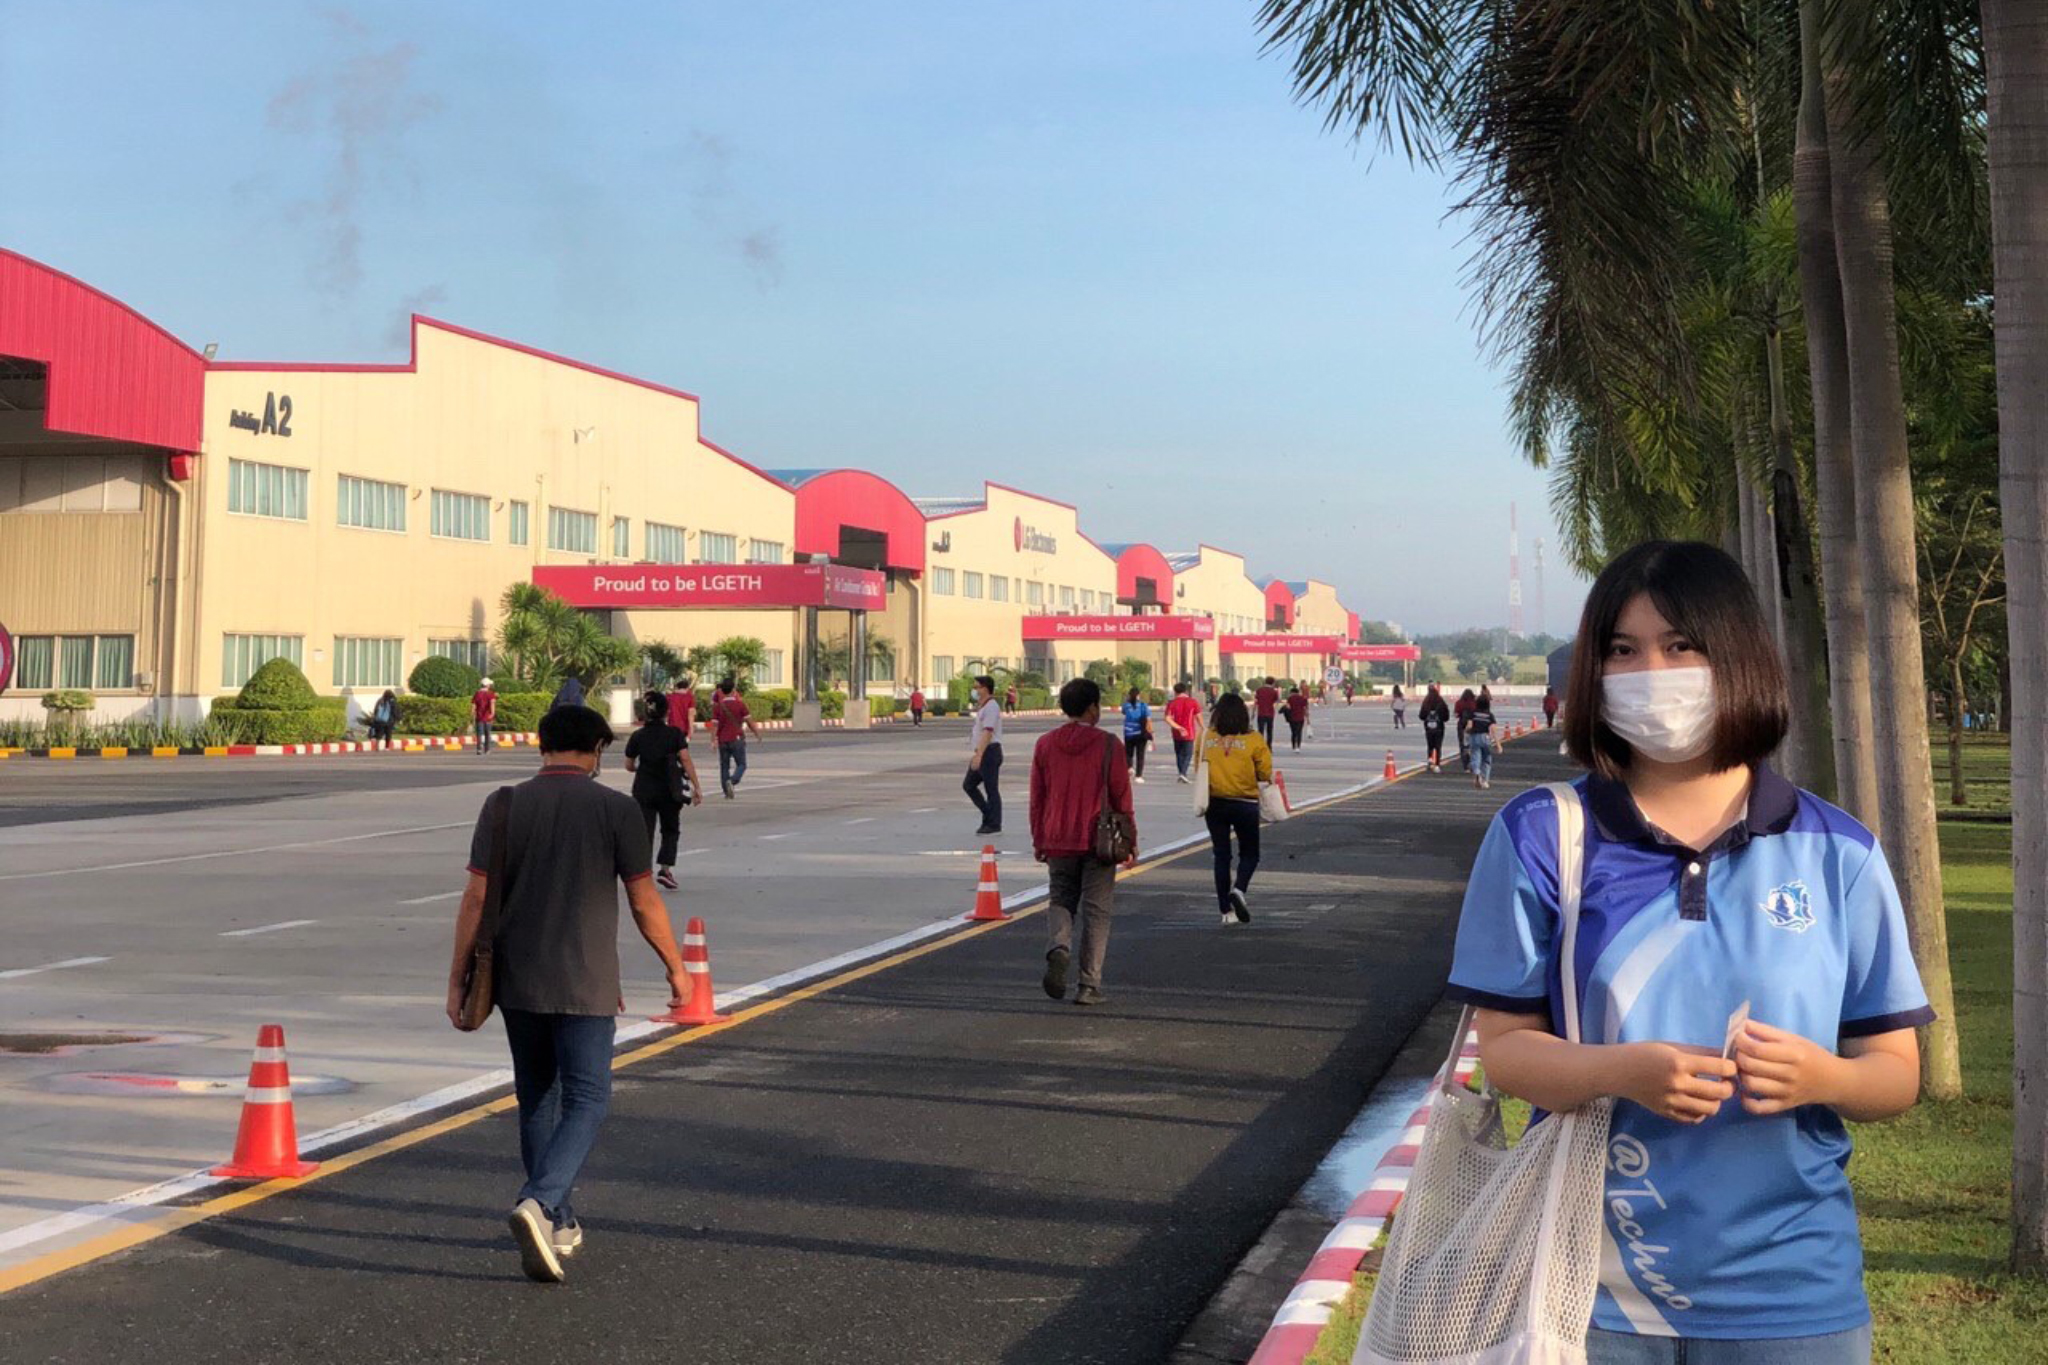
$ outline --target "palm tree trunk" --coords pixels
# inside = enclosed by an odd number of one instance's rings
[[[1794,157],[1794,194],[1799,272],[1812,396],[1818,519],[1837,802],[1871,828],[1878,824],[1875,770],[1869,750],[1873,724],[1862,571],[1857,549],[1854,469],[1850,437],[1848,357],[1832,216],[1832,181],[1819,54],[1820,15],[1828,0],[1802,0],[1800,8],[1803,78]]]
[[[1849,367],[1851,432],[1871,663],[1874,754],[1881,837],[1903,900],[1916,964],[1938,1020],[1923,1030],[1921,1063],[1924,1094],[1941,1101],[1961,1095],[1959,1048],[1941,883],[1922,648],[1909,452],[1896,324],[1892,234],[1880,132],[1864,137],[1849,64],[1831,43],[1822,47],[1835,231]],[[1845,6],[1836,21],[1845,40],[1870,19],[1869,11]]]
[[[1797,784],[1831,801],[1836,794],[1833,732],[1821,603],[1802,498],[1790,416],[1786,404],[1782,335],[1774,321],[1766,331],[1773,465],[1770,499],[1773,542],[1770,548],[1776,569],[1781,611],[1780,618],[1793,723],[1786,750],[1786,770]]]
[[[2013,1265],[2021,1272],[2048,1277],[2048,12],[2035,0],[1981,0],[1989,87],[1989,142],[2003,527],[2007,593],[2008,658],[2011,668],[2012,785],[2015,883]]]

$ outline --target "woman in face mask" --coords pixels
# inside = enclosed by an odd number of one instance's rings
[[[1872,1349],[1857,1219],[1845,1171],[1851,1145],[1842,1120],[1882,1120],[1912,1107],[1918,1088],[1916,1027],[1933,1018],[1913,962],[1898,894],[1876,839],[1849,815],[1788,783],[1765,763],[1786,732],[1784,670],[1752,590],[1736,561],[1711,545],[1653,541],[1619,555],[1592,586],[1576,640],[1564,725],[1569,754],[1591,771],[1574,786],[1584,810],[1583,897],[1574,960],[1559,961],[1558,808],[1541,787],[1511,801],[1491,825],[1468,885],[1448,993],[1476,1006],[1482,1062],[1491,1083],[1552,1113],[1615,1096],[1602,1211],[1604,1256],[1588,1342],[1588,1365],[1797,1361],[1805,1365],[1865,1365]],[[1574,972],[1582,1043],[1561,1037],[1562,970]]]

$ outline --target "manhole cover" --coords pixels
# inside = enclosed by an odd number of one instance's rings
[[[0,1032],[0,1054],[36,1056],[64,1055],[90,1049],[134,1045],[167,1045],[206,1041],[204,1035],[141,1032],[125,1030],[39,1030]]]
[[[39,1079],[39,1086],[57,1093],[142,1098],[169,1098],[187,1096],[241,1097],[247,1085],[247,1076],[191,1076],[103,1071],[60,1073]],[[354,1082],[345,1078],[314,1075],[293,1076],[292,1087],[294,1097],[345,1093],[357,1088]]]

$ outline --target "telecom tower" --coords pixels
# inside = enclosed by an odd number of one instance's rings
[[[1548,626],[1544,609],[1543,539],[1539,536],[1533,539],[1532,573],[1533,579],[1533,629],[1536,634],[1544,634]]]
[[[1508,631],[1511,637],[1524,635],[1524,627],[1519,555],[1519,542],[1516,504],[1511,501],[1510,510],[1509,570],[1508,596],[1509,610]]]

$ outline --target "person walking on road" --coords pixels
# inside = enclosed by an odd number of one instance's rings
[[[598,1136],[609,1103],[616,1014],[623,1008],[618,942],[618,886],[623,882],[636,927],[663,964],[674,1008],[682,1006],[691,988],[661,896],[653,889],[647,832],[633,799],[594,780],[613,734],[603,717],[586,707],[551,710],[539,723],[542,766],[534,778],[489,796],[474,828],[466,883],[456,921],[446,1009],[451,1023],[461,1029],[491,878],[499,876],[497,920],[489,947],[491,1003],[502,1013],[514,1075],[524,1179],[508,1219],[527,1276],[539,1282],[560,1282],[584,1235],[571,1201],[574,1184]]]
[[[913,686],[909,699],[909,708],[913,718],[913,728],[921,726],[926,707],[926,698],[921,688]]]
[[[696,699],[693,680],[683,676],[669,691],[666,698],[666,722],[687,734],[694,728],[696,720]]]
[[[1006,714],[1013,715],[1017,713],[1019,706],[1019,693],[1015,685],[1011,684],[1006,688],[1004,696],[1004,709]]]
[[[1123,743],[1126,762],[1131,768],[1136,782],[1142,785],[1146,750],[1151,741],[1151,712],[1138,687],[1132,686],[1121,706]]]
[[[1204,819],[1212,844],[1215,887],[1223,925],[1250,923],[1247,892],[1260,860],[1260,786],[1273,780],[1272,750],[1262,737],[1252,732],[1251,719],[1241,695],[1230,694],[1219,700],[1210,717],[1210,727],[1203,740],[1203,757],[1209,769],[1209,793]],[[1231,839],[1237,840],[1237,858],[1233,877]]]
[[[1202,731],[1202,708],[1187,682],[1175,683],[1173,698],[1166,704],[1165,712],[1172,739],[1178,783],[1190,783],[1195,746]]]
[[[492,736],[498,695],[494,690],[492,678],[485,677],[480,680],[479,688],[472,696],[473,727],[476,749],[479,756],[489,753],[492,747]]]
[[[1280,696],[1273,677],[1268,676],[1254,694],[1254,710],[1257,722],[1258,733],[1270,748],[1274,741],[1274,727]]]
[[[1347,675],[1342,689],[1346,706],[1350,707],[1353,703],[1356,689],[1354,681]]]
[[[1003,713],[996,697],[993,677],[979,674],[973,680],[971,694],[973,713],[971,736],[971,753],[962,789],[980,812],[982,819],[976,834],[983,836],[1002,832],[1002,806],[999,788],[999,780],[1003,759]]]
[[[1489,788],[1493,764],[1494,748],[1490,732],[1495,723],[1488,693],[1483,692],[1467,717],[1465,727],[1470,769],[1476,789],[1484,790]]]
[[[718,752],[722,794],[727,799],[734,799],[748,767],[746,735],[759,739],[760,733],[747,705],[737,692],[737,678],[728,674],[719,684],[712,703],[712,717]]]
[[[1285,713],[1290,732],[1290,746],[1292,751],[1299,751],[1302,747],[1303,735],[1309,712],[1309,700],[1299,683],[1295,683],[1285,702]]]
[[[1541,705],[1547,729],[1555,727],[1559,706],[1559,701],[1552,688],[1546,687]]]
[[[1407,701],[1400,684],[1396,683],[1392,686],[1390,704],[1395,729],[1405,728],[1405,721]]]
[[[394,690],[387,689],[373,705],[368,717],[369,736],[373,743],[381,743],[387,746],[391,743],[397,718],[397,699]]]
[[[1034,856],[1048,867],[1047,952],[1042,986],[1049,997],[1063,1000],[1075,945],[1075,925],[1079,920],[1079,972],[1074,1004],[1084,1006],[1104,1003],[1103,970],[1113,911],[1116,867],[1097,857],[1096,826],[1106,805],[1124,827],[1133,861],[1136,855],[1137,837],[1132,782],[1126,764],[1117,762],[1114,741],[1100,730],[1101,688],[1085,676],[1066,682],[1057,699],[1066,723],[1040,737],[1034,748],[1029,780],[1029,814]]]
[[[566,707],[579,707],[585,705],[586,697],[586,689],[580,678],[572,675],[563,680],[550,704],[550,710]]]
[[[667,722],[667,698],[659,691],[649,691],[644,698],[646,723],[629,738],[625,750],[626,770],[633,775],[632,795],[643,815],[650,839],[659,825],[661,843],[655,856],[656,880],[664,889],[679,889],[673,868],[677,860],[681,808],[692,803],[702,789],[689,747],[688,731]]]
[[[1472,689],[1466,687],[1453,707],[1456,724],[1455,740],[1462,766],[1466,771],[1470,772],[1470,757],[1466,742],[1469,716],[1478,704],[1476,695]]]
[[[1868,1365],[1873,1344],[1845,1121],[1880,1122],[1914,1106],[1919,1091],[1917,1028],[1935,1018],[1916,968],[1901,900],[1878,840],[1853,817],[1788,782],[1767,764],[1789,725],[1783,663],[1755,594],[1737,562],[1714,545],[1662,541],[1638,545],[1613,559],[1590,588],[1570,669],[1563,738],[1585,773],[1568,799],[1583,807],[1582,924],[1574,956],[1564,958],[1556,870],[1560,815],[1555,794],[1541,787],[1514,798],[1494,817],[1469,876],[1446,995],[1475,1008],[1480,1060],[1490,1085],[1556,1114],[1614,1096],[1607,1146],[1615,1171],[1599,1204],[1604,1246],[1584,1358],[1591,1365],[1693,1361]],[[1584,1044],[1557,1037],[1568,998],[1582,1003]]]
[[[1441,753],[1445,733],[1451,717],[1450,709],[1443,699],[1438,684],[1430,683],[1417,714],[1424,728],[1429,772],[1440,773],[1442,760]]]

